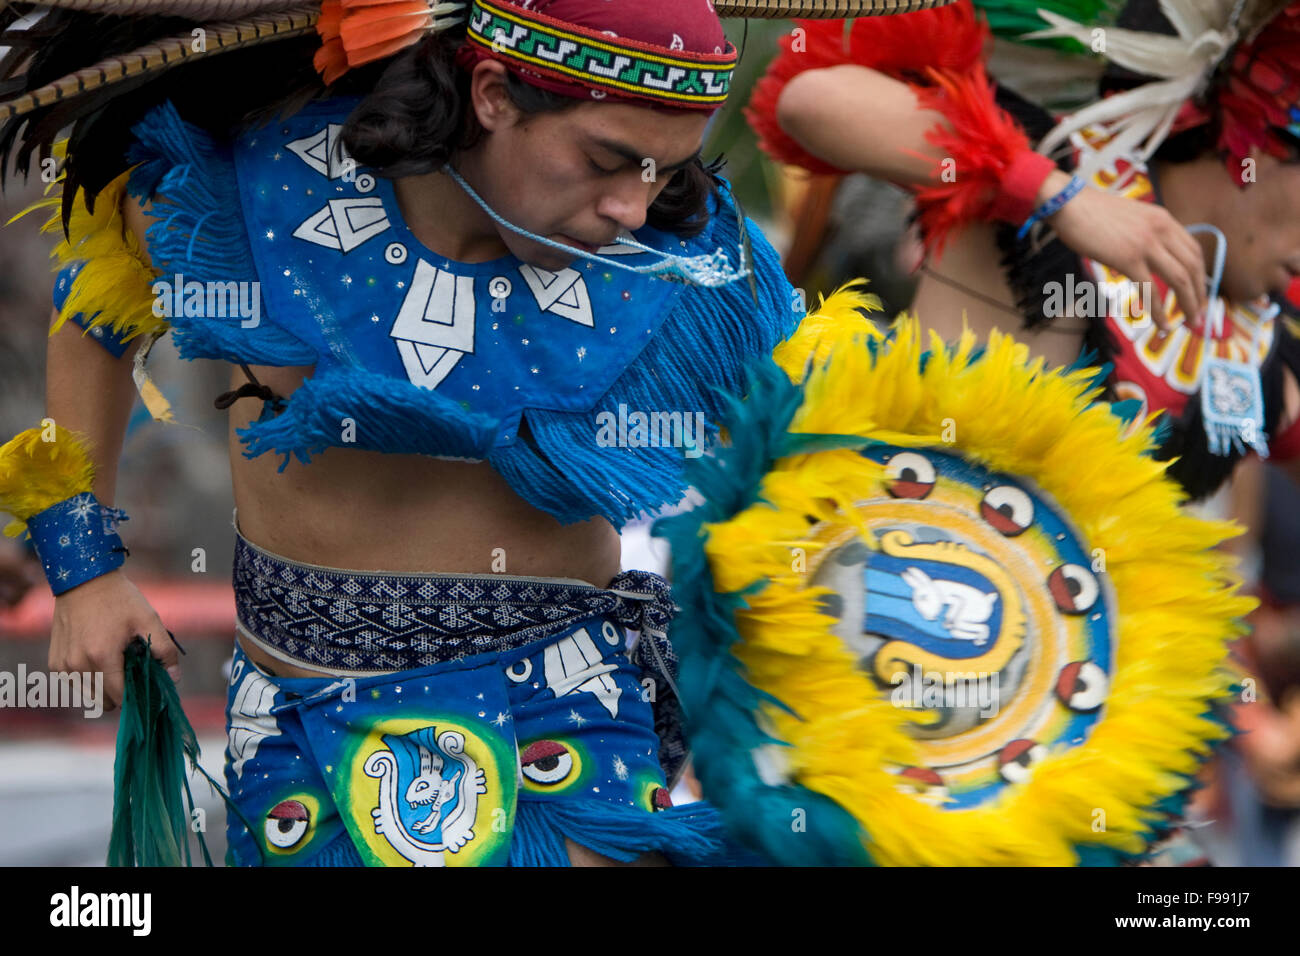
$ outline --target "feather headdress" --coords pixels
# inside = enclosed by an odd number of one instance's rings
[[[413,0],[38,0],[29,4],[0,0],[0,189],[10,168],[27,175],[34,155],[45,165],[53,154],[53,142],[67,134],[67,193],[83,188],[92,207],[96,193],[125,170],[129,127],[148,109],[169,97],[199,124],[217,133],[273,108],[289,109],[272,101],[285,96],[294,102],[319,96],[340,77],[370,63],[379,64],[433,32],[468,29],[471,3]],[[721,0],[713,5],[718,16],[736,18],[825,18],[898,14],[944,5],[952,0]],[[360,90],[375,79],[370,73],[347,78]]]
[[[1068,37],[1091,45],[1110,62],[1154,80],[1103,99],[1066,117],[1039,143],[1038,151],[1049,155],[1069,141],[1071,134],[1088,127],[1100,127],[1110,138],[1106,148],[1088,158],[1086,167],[1077,172],[1086,178],[1121,156],[1146,162],[1182,120],[1188,118],[1188,104],[1204,94],[1221,68],[1235,74],[1236,86],[1252,86],[1248,73],[1255,57],[1250,47],[1272,35],[1279,27],[1263,28],[1286,12],[1285,34],[1290,41],[1292,67],[1300,66],[1300,35],[1292,26],[1300,6],[1287,0],[1159,0],[1159,9],[1176,33],[1172,35],[1110,27],[1099,31],[1094,24],[1079,23],[1047,10],[1040,13],[1050,26],[1028,36],[1038,39]],[[1230,116],[1219,145],[1229,147],[1242,141],[1240,116],[1235,123]],[[1257,117],[1258,135],[1263,136],[1264,117]],[[1251,100],[1266,101],[1270,98],[1262,95]],[[1114,188],[1124,185],[1121,177]]]

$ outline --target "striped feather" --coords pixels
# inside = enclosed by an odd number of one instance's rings
[[[945,6],[955,0],[714,0],[712,6],[719,17],[738,18],[773,18],[838,19],[865,16],[899,14]]]
[[[231,20],[261,13],[279,12],[302,4],[302,0],[37,0],[35,6],[99,14],[126,16],[155,15],[180,17],[197,20]],[[7,5],[5,0],[0,0],[0,10]]]
[[[314,4],[274,13],[262,14],[230,22],[205,25],[205,43],[202,50],[194,50],[195,39],[189,31],[155,41],[129,53],[106,58],[95,64],[0,104],[0,123],[33,111],[117,83],[153,75],[172,67],[204,57],[245,48],[270,41],[287,39],[314,31],[318,11]]]

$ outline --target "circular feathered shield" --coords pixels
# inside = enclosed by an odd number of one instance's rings
[[[1112,863],[1140,857],[1179,813],[1192,776],[1228,727],[1215,712],[1233,688],[1225,651],[1253,601],[1238,595],[1229,557],[1213,547],[1236,532],[1232,524],[1203,521],[1181,509],[1179,490],[1149,453],[1155,446],[1150,427],[1132,427],[1097,397],[1096,369],[1048,370],[1021,345],[996,331],[981,350],[969,333],[952,346],[933,336],[927,352],[914,320],[902,320],[885,336],[856,309],[876,305],[849,284],[807,318],[726,422],[730,446],[697,463],[692,482],[707,500],[699,509],[661,522],[657,531],[673,543],[674,596],[683,610],[673,625],[688,729],[705,797],[722,807],[734,835],[776,862],[977,865]]]

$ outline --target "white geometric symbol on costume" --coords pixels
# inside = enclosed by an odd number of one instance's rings
[[[351,162],[339,137],[343,126],[339,124],[331,124],[308,136],[288,143],[286,147],[296,154],[308,165],[319,173],[331,179],[338,178],[350,169],[355,170],[355,162]]]
[[[594,327],[594,318],[587,288],[583,277],[577,270],[569,268],[556,272],[541,269],[524,263],[519,270],[533,294],[539,308],[545,312],[551,312],[588,327]]]
[[[448,730],[434,738],[436,727],[428,726],[401,736],[383,735],[389,749],[374,751],[362,766],[368,777],[379,778],[378,805],[371,810],[376,834],[382,835],[391,847],[415,866],[445,866],[444,852],[457,852],[473,839],[479,795],[487,793],[486,774],[465,751],[465,735]]]
[[[390,331],[391,337],[395,339],[409,380],[419,386],[433,389],[446,377],[465,353],[474,353],[475,317],[474,278],[442,270],[420,258],[398,315]]]
[[[614,719],[618,714],[618,701],[622,692],[609,673],[618,669],[615,663],[602,663],[602,656],[586,629],[582,629],[544,649],[544,668],[547,685],[558,698],[574,693],[593,693]]]
[[[261,740],[281,733],[276,720],[270,713],[276,689],[274,684],[254,668],[250,667],[239,686],[232,704],[228,737],[228,749],[237,779],[241,777],[246,762],[254,757]],[[230,683],[235,685],[244,671],[246,662],[238,661],[233,670]]]
[[[292,236],[346,253],[389,228],[389,222],[380,197],[329,200],[327,205],[312,215],[297,227]]]
[[[401,242],[391,242],[385,249],[384,257],[387,263],[394,264],[401,264],[405,262],[408,254],[407,248]]]
[[[670,49],[677,50],[684,50],[684,42],[681,36],[675,33],[672,36],[672,40],[670,44]]]

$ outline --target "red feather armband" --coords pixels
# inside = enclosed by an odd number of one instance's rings
[[[945,157],[937,162],[934,182],[915,191],[919,223],[927,250],[939,254],[950,234],[975,221],[1002,221],[1020,224],[1033,212],[1040,187],[1055,166],[1050,159],[1031,150],[1027,136],[1013,117],[997,106],[990,83],[981,65],[963,74],[933,69],[926,71],[933,85],[910,84],[921,108],[942,113],[948,124],[938,124],[927,133],[926,140],[943,151]]]
[[[757,136],[760,149],[777,162],[799,166],[815,174],[847,175],[854,171],[841,169],[815,156],[782,129],[777,120],[777,105],[784,88],[799,74],[848,64],[861,66],[900,80],[919,76],[929,67],[961,74],[978,66],[990,36],[988,25],[977,18],[971,0],[959,0],[944,7],[911,12],[904,16],[857,17],[844,20],[792,19],[793,30],[777,39],[778,51],[754,86],[743,114]]]

